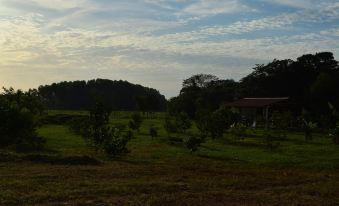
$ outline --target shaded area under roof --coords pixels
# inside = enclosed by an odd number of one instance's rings
[[[285,101],[289,99],[288,97],[278,97],[274,98],[245,98],[237,100],[231,103],[226,104],[227,106],[236,107],[248,107],[257,108],[264,107],[279,103]]]

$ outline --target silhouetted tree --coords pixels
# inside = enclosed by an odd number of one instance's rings
[[[141,125],[143,120],[141,115],[140,114],[140,113],[135,112],[132,114],[132,118],[129,122],[129,127],[134,130],[138,130],[139,131]]]
[[[82,135],[90,144],[90,145],[94,147],[97,152],[105,152],[109,156],[114,156],[119,155],[128,151],[127,148],[127,144],[134,134],[130,131],[123,131],[118,127],[110,126],[109,121],[110,111],[105,108],[102,103],[97,103],[94,108],[90,111],[89,120],[88,124],[85,131],[87,132]]]
[[[115,110],[137,110],[139,105],[138,101],[138,97],[146,97],[147,100],[141,109],[147,111],[165,111],[167,102],[164,96],[160,94],[157,90],[130,83],[126,81],[114,81],[102,79],[95,79],[97,80],[84,81],[62,82],[50,85],[40,86],[38,92],[43,98],[48,108],[53,109],[58,109],[81,110],[90,108],[94,106],[96,102],[102,102],[107,107],[109,107]]]
[[[302,108],[306,108],[314,114],[318,116],[329,113],[327,104],[330,100],[335,105],[339,105],[339,93],[336,91],[339,86],[339,70],[338,63],[334,58],[332,53],[328,52],[314,54],[307,54],[297,58],[297,61],[288,60],[275,60],[265,65],[257,65],[252,73],[240,80],[240,91],[242,96],[251,97],[267,97],[288,96],[295,107],[295,112],[301,113]]]
[[[188,137],[185,141],[185,145],[191,152],[192,153],[198,150],[198,148],[201,144],[203,140],[200,138],[192,136]]]
[[[225,131],[230,128],[230,127],[235,121],[235,114],[232,113],[229,109],[225,107],[222,107],[217,110],[211,113],[208,113],[200,114],[196,121],[196,124],[200,132],[201,137],[204,138],[208,136],[212,137],[212,139],[218,138],[222,137]]]
[[[149,133],[152,138],[153,139],[157,137],[158,135],[158,130],[155,126],[154,128],[154,125],[150,125],[152,126],[149,128]]]
[[[38,116],[42,113],[42,109],[40,99],[38,95],[33,90],[28,92],[23,92],[20,90],[15,91],[13,88],[7,89],[4,88],[4,92],[0,96],[0,148],[12,147],[20,151],[37,150],[42,148],[45,142],[43,138],[39,137],[36,131],[38,124]]]
[[[233,80],[219,80],[216,76],[208,74],[199,74],[191,77],[183,81],[183,87],[180,92],[179,96],[173,98],[169,100],[168,107],[168,112],[173,115],[177,113],[184,112],[189,115],[190,118],[195,119],[198,112],[206,112],[206,113],[215,111],[217,109],[225,102],[233,101],[234,97],[237,95],[237,91],[238,83]]]

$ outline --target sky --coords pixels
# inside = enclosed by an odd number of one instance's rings
[[[173,0],[0,0],[0,86],[11,87],[25,90],[54,82],[102,78],[116,80],[125,80],[157,89],[168,98],[176,96],[180,90],[183,80],[195,74],[204,73],[213,74],[222,79],[233,79],[238,80],[250,73],[254,65],[267,63],[275,59],[295,59],[303,54],[330,51],[334,53],[335,58],[339,60],[339,0]]]

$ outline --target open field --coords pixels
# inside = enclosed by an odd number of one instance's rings
[[[226,133],[224,139],[208,140],[197,152],[192,154],[184,146],[182,142],[168,140],[168,135],[162,127],[163,115],[159,113],[153,117],[145,120],[140,131],[135,133],[135,137],[128,145],[130,151],[127,155],[111,160],[96,154],[88,148],[82,138],[71,133],[66,125],[45,125],[39,129],[39,133],[47,139],[47,147],[43,157],[25,154],[16,154],[3,151],[0,157],[0,205],[308,205],[339,205],[339,147],[331,143],[330,139],[325,135],[317,134],[312,142],[305,142],[302,133],[289,133],[287,139],[281,140],[279,149],[272,151],[266,148],[260,136],[262,131],[251,131],[249,137],[242,141],[234,141],[232,136]],[[127,124],[131,114],[125,112],[113,113],[111,120],[112,124],[122,123]],[[80,157],[84,155],[92,156],[99,160],[100,164],[93,162],[79,162],[73,157]],[[159,137],[153,140],[148,134],[148,128],[152,125],[159,127]],[[188,132],[193,134],[197,132],[194,127]],[[174,137],[184,137],[185,135],[172,135]],[[49,161],[50,156],[58,160]],[[76,112],[69,111],[64,113],[72,114]]]

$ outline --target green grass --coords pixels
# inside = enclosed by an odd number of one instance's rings
[[[51,151],[56,152],[63,154],[84,154],[88,152],[88,148],[86,144],[83,139],[83,138],[70,132],[69,128],[65,126],[59,125],[45,125],[38,130],[40,136],[42,136],[46,138],[46,149]]]
[[[339,146],[332,144],[325,134],[317,134],[313,141],[305,142],[302,134],[290,132],[286,140],[280,141],[280,146],[277,150],[271,151],[266,148],[261,137],[262,131],[258,130],[243,141],[234,141],[230,134],[225,134],[224,138],[213,140],[209,139],[193,154],[181,143],[168,141],[168,135],[162,127],[163,114],[156,114],[151,118],[145,119],[139,132],[135,132],[135,137],[128,145],[130,153],[110,160],[91,151],[82,138],[71,133],[67,126],[57,125],[45,125],[38,130],[39,134],[47,139],[45,155],[62,156],[77,156],[86,155],[93,156],[101,161],[101,165],[84,165],[52,164],[25,160],[17,161],[2,161],[0,155],[0,205],[311,205],[339,205]],[[126,112],[116,112],[111,117],[110,124],[128,124],[131,113]],[[159,128],[159,137],[153,140],[148,134],[148,130],[151,124]],[[187,132],[191,135],[197,134],[196,127]],[[174,137],[184,138],[188,135],[170,134]],[[64,114],[80,114],[73,111],[63,111]],[[48,114],[57,114],[58,112],[52,111]]]

